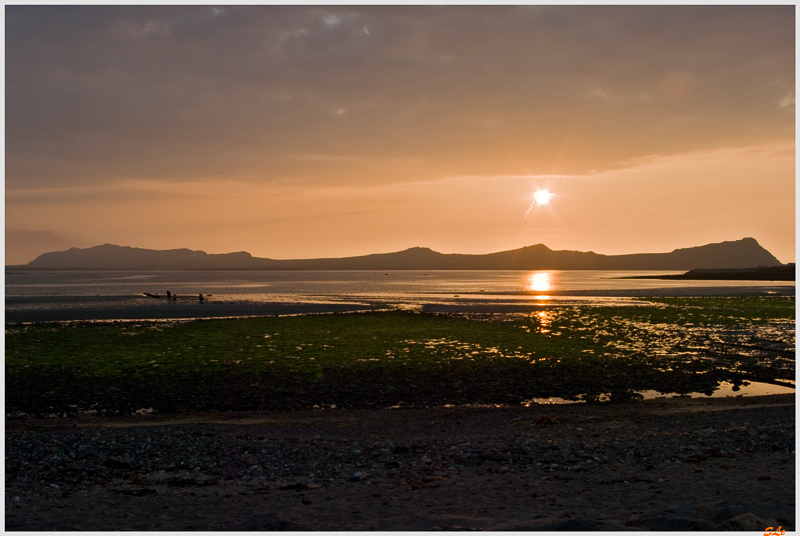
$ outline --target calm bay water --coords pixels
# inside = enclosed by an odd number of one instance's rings
[[[635,276],[677,272],[607,271],[550,271],[254,271],[184,272],[166,271],[139,272],[119,271],[10,271],[5,274],[6,322],[27,322],[31,321],[154,318],[180,318],[212,316],[240,316],[254,314],[282,314],[350,310],[391,306],[411,308],[433,305],[444,307],[506,307],[593,301],[618,302],[634,297],[675,295],[794,294],[794,282],[702,281],[684,281],[629,278]],[[166,303],[166,291],[178,296],[178,301]],[[144,293],[160,294],[161,299],[146,297]],[[198,295],[204,294],[202,308]]]

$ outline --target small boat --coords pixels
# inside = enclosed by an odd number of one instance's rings
[[[145,296],[153,298],[161,298],[162,296],[155,294],[146,292],[142,294],[146,295]]]

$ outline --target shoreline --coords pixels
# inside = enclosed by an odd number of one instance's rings
[[[795,263],[787,263],[789,264],[775,266],[752,268],[726,269],[698,269],[690,270],[682,274],[671,274],[636,276],[628,276],[627,279],[659,279],[682,280],[736,280],[759,281],[795,281]]]
[[[788,394],[749,399],[735,398],[707,401],[664,399],[628,403],[502,408],[478,407],[382,410],[340,410],[201,414],[78,419],[69,424],[50,421],[6,421],[6,530],[22,530],[660,530],[703,531],[717,529],[762,531],[769,526],[795,530],[795,397]]]
[[[367,295],[363,296],[343,295],[330,297],[330,301],[222,301],[210,300],[203,304],[186,301],[175,303],[165,302],[161,303],[142,299],[142,303],[129,303],[137,297],[132,296],[111,305],[88,305],[79,303],[72,305],[62,298],[58,307],[33,309],[14,309],[15,301],[23,298],[6,298],[5,324],[82,321],[188,320],[208,318],[228,318],[366,312],[400,308],[413,309],[434,313],[491,313],[502,314],[537,311],[547,306],[586,304],[664,297],[732,297],[766,296],[795,297],[795,285],[749,285],[745,286],[674,287],[648,289],[555,291],[544,293],[473,294],[455,295],[448,294],[437,298],[408,296],[389,300]],[[92,301],[98,301],[98,297],[90,297]]]
[[[761,395],[695,398],[691,397],[669,396],[622,402],[609,402],[566,404],[537,404],[529,406],[485,405],[476,404],[459,406],[409,407],[367,409],[355,408],[334,408],[258,411],[189,411],[173,413],[143,413],[117,416],[101,415],[76,415],[55,418],[30,416],[7,418],[5,422],[5,431],[14,431],[81,428],[120,428],[201,425],[235,425],[240,426],[287,423],[337,422],[343,418],[347,420],[378,421],[390,414],[397,414],[410,417],[431,412],[453,413],[461,411],[479,413],[488,411],[502,413],[551,412],[569,414],[624,410],[632,413],[659,414],[708,412],[771,407],[795,407],[797,398],[794,393]]]
[[[353,313],[380,310],[380,306],[348,303],[301,303],[272,302],[256,303],[249,302],[231,303],[212,302],[202,304],[183,304],[175,305],[170,303],[96,307],[65,307],[53,310],[23,311],[6,311],[6,324],[58,322],[96,322],[193,320],[219,318],[243,318],[263,316],[281,316],[311,314]]]

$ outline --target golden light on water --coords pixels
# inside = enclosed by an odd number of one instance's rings
[[[549,328],[552,322],[551,314],[545,311],[541,311],[535,314],[535,316],[537,319],[540,326],[539,333],[549,333],[550,329]],[[549,298],[546,295],[545,298]]]
[[[545,292],[553,290],[552,272],[548,271],[536,271],[538,272],[533,272],[527,276],[526,290],[537,292]]]
[[[551,314],[546,311],[541,311],[535,314],[541,326],[544,327],[548,326],[551,322]]]

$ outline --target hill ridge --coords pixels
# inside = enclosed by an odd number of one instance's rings
[[[659,270],[736,269],[781,265],[780,261],[749,236],[742,239],[676,249],[667,253],[639,253],[619,255],[603,255],[591,251],[553,250],[541,243],[516,249],[484,254],[439,253],[427,247],[417,246],[400,251],[348,257],[280,260],[255,257],[245,251],[217,254],[187,248],[159,250],[109,244],[44,253],[26,265],[13,267],[18,269],[83,270],[523,270],[543,269],[580,270]]]

